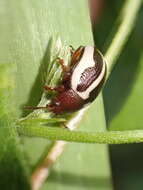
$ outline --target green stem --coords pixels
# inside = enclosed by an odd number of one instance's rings
[[[119,19],[116,21],[121,21],[121,23],[115,32],[115,34],[112,38],[111,44],[107,50],[107,51],[105,54],[105,58],[107,62],[107,77],[108,79],[110,72],[111,74],[112,69],[115,64],[115,62],[120,54],[123,48],[123,47],[128,39],[129,36],[132,30],[135,23],[136,18],[140,7],[141,7],[142,1],[143,0],[127,0],[125,6],[124,4],[123,11],[122,9],[120,16],[119,14]]]
[[[45,138],[49,140],[62,140],[72,142],[87,143],[91,143],[110,144],[114,144],[133,143],[138,143],[143,142],[143,130],[125,131],[120,131],[100,132],[94,132],[96,133],[90,132],[84,132],[74,131],[70,131],[67,129],[56,128],[43,126],[22,126],[17,128],[19,133],[22,135],[33,137],[40,137]]]

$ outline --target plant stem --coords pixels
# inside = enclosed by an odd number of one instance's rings
[[[31,179],[31,184],[32,190],[38,190],[40,187],[42,185],[49,175],[51,166],[55,163],[57,159],[62,153],[64,149],[64,147],[66,144],[66,142],[64,141],[56,141],[53,145],[50,150],[46,156],[42,161],[38,167],[36,168],[32,174]]]
[[[123,48],[123,47],[128,39],[129,36],[134,26],[138,11],[141,6],[142,2],[142,0],[134,0],[136,1],[131,0],[127,0],[121,12],[117,21],[118,24],[118,21],[121,21],[121,23],[118,29],[115,31],[116,33],[112,39],[111,44],[107,50],[107,51],[105,54],[105,58],[107,62],[107,79],[112,70],[114,65],[115,65],[115,62],[120,54]],[[114,31],[114,28],[113,29]]]
[[[20,126],[22,127],[18,127],[18,130],[21,135],[37,137],[41,137],[45,138],[49,140],[62,140],[70,142],[87,143],[91,143],[110,144],[114,144],[133,143],[138,143],[143,142],[143,130],[123,131],[119,131],[99,132],[84,132],[74,131],[70,131],[67,129],[56,128],[43,126]]]

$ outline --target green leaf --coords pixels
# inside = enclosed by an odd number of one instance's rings
[[[14,79],[12,76],[13,71],[13,67],[9,65],[0,64],[0,117],[0,187],[1,189],[10,190],[8,189],[14,190],[19,189],[26,190],[30,189],[29,181],[28,179],[29,175],[27,166],[26,165],[26,160],[24,156],[22,148],[20,144],[20,140],[18,136],[16,129],[15,131],[14,117],[12,103],[13,93],[14,83]]]

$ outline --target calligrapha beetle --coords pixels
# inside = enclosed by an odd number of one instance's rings
[[[63,77],[60,85],[54,88],[52,88],[48,86],[44,86],[45,90],[52,91],[56,91],[57,93],[54,98],[51,99],[51,103],[47,105],[45,106],[47,107],[29,107],[29,109],[43,109],[41,108],[47,109],[52,112],[56,114],[60,114],[66,112],[72,112],[78,110],[84,106],[86,104],[93,101],[96,98],[100,91],[104,82],[106,74],[106,64],[102,55],[96,47],[92,46],[80,46],[79,48],[72,53],[71,58],[70,64],[67,66],[64,65],[64,61],[62,59],[58,58],[58,59],[63,71]]]

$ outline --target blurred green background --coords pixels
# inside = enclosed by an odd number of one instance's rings
[[[1,46],[0,57],[0,64],[7,64],[11,63],[16,67],[14,72],[15,76],[15,86],[13,102],[16,106],[9,106],[9,109],[15,109],[17,117],[22,115],[24,105],[36,105],[39,101],[43,90],[42,86],[43,82],[42,80],[43,70],[41,70],[43,64],[47,64],[48,60],[47,56],[48,52],[47,48],[51,36],[55,36],[59,33],[63,43],[73,45],[75,48],[81,45],[93,44],[92,34],[87,4],[87,0],[72,0],[63,0],[63,3],[59,0],[54,1],[50,0],[43,0],[42,2],[37,0],[16,0],[12,1],[8,0],[2,0],[0,3],[0,42]],[[142,88],[143,78],[143,57],[142,53],[143,45],[143,27],[142,23],[143,15],[143,8],[141,8],[133,31],[117,62],[117,63],[103,91],[106,119],[109,130],[127,130],[142,129],[143,101],[142,102],[143,92]],[[43,189],[77,189],[96,189],[103,190],[112,189],[112,183],[108,153],[108,146],[96,144],[80,144],[70,143],[65,152],[54,166],[51,175],[42,188]],[[114,187],[115,190],[138,190],[142,189],[143,185],[142,159],[143,155],[142,151],[143,145],[141,144],[133,145],[114,145],[109,147]],[[94,40],[97,47],[104,53],[106,52],[105,45],[114,25],[122,6],[126,2],[121,0],[116,1],[112,0],[91,0],[94,5],[95,1],[97,6],[90,6],[93,8],[92,17]],[[28,168],[28,179],[32,170],[42,156],[44,150],[49,151],[48,146],[52,142],[41,138],[18,138],[18,142],[15,146],[14,156],[19,156],[19,152],[17,150],[17,144],[22,146],[22,158],[18,157],[22,170],[17,169],[17,162],[11,161],[11,156],[7,156],[7,153],[10,148],[5,148],[6,156],[3,154],[3,150],[0,148],[0,154],[7,165],[8,170],[12,172],[14,177],[17,176],[21,177],[25,176],[25,168]],[[104,112],[102,96],[99,96],[83,119],[80,130],[86,131],[104,131],[106,126]],[[7,182],[7,178],[5,179],[9,189],[12,183],[15,190],[17,178],[14,183],[10,175],[3,175],[6,168],[2,165],[0,182],[7,176],[12,180]],[[22,159],[26,162],[26,164],[21,164]],[[1,138],[1,145],[3,148],[3,142]],[[27,186],[21,185],[27,190]],[[27,184],[27,177],[24,183]],[[7,141],[7,145],[12,144]],[[7,139],[10,137],[6,134]],[[17,186],[21,186],[20,182]]]
[[[120,56],[114,69],[103,91],[106,117],[107,124],[109,130],[123,130],[132,129],[130,130],[139,129],[143,129],[143,123],[142,125],[143,117],[143,59],[143,7],[142,7],[137,18],[136,24],[132,33]],[[110,146],[110,155],[114,185],[115,190],[138,190],[143,189],[143,144],[132,144],[130,145],[114,145]],[[106,1],[102,1],[102,6],[98,17],[95,24],[93,21],[93,27],[95,44],[105,53],[105,44],[109,33],[112,32],[112,28],[119,13],[121,5],[125,2],[120,0],[116,1],[112,0]]]

